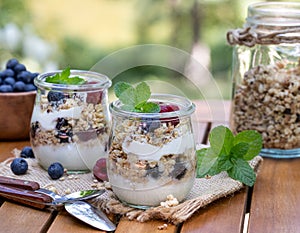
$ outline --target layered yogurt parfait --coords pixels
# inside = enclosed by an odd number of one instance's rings
[[[141,208],[160,205],[170,194],[180,202],[185,198],[191,189],[195,178],[196,166],[195,144],[191,124],[191,114],[195,111],[195,106],[186,98],[174,95],[156,94],[149,95],[142,98],[139,96],[150,90],[144,82],[134,87],[129,87],[129,84],[122,83],[114,89],[120,99],[109,104],[112,117],[112,129],[110,139],[107,169],[110,183],[114,192],[121,201],[133,206]],[[131,98],[135,103],[130,102]]]
[[[110,86],[112,82],[105,76],[94,72],[65,69],[64,71],[51,72],[42,74],[35,79],[35,84],[38,88],[33,113],[32,112],[30,139],[34,153],[41,166],[46,169],[54,162],[59,162],[70,172],[83,172],[91,170],[98,159],[102,157],[107,158],[107,147],[110,128],[110,123],[108,107],[107,90]]]

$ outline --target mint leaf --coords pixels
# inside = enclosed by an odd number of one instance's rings
[[[156,113],[160,111],[160,109],[159,105],[152,102],[145,102],[147,103],[143,103],[138,109],[142,110],[141,111],[141,112],[146,113]]]
[[[58,73],[53,76],[51,76],[47,77],[45,81],[49,83],[61,84],[70,85],[80,85],[86,83],[86,80],[78,76],[70,77],[71,72],[70,69],[71,68],[66,68],[60,73]]]
[[[235,145],[231,148],[231,154],[238,158],[243,158],[248,151],[249,149],[249,144],[244,142],[241,142]]]
[[[218,155],[210,148],[204,148],[200,150],[197,150],[196,152],[198,161],[197,164],[198,164],[197,175],[199,177],[203,177],[208,174],[209,170],[213,167],[214,163],[217,161],[218,157]]]
[[[234,137],[231,131],[227,127],[223,126],[218,126],[214,128],[213,128],[211,132],[210,133],[209,139],[211,147],[214,151],[216,154],[220,154],[223,149],[224,149],[226,154],[228,154],[230,153],[231,145],[232,147]]]
[[[133,112],[152,113],[156,113],[160,111],[160,108],[158,104],[152,102],[148,102],[148,101],[151,96],[150,87],[144,82],[139,83],[136,87],[134,87],[130,84],[125,82],[117,82],[114,87],[114,91],[116,96],[121,102],[121,103],[125,105],[121,109]]]
[[[119,96],[120,101],[125,105],[133,106],[131,107],[134,108],[135,104],[135,90],[132,86],[130,87],[129,87],[122,92]]]
[[[232,133],[230,129],[224,126],[219,126],[212,129],[209,136],[210,147],[205,149],[197,150],[197,177],[203,177],[206,175],[215,175],[223,171],[227,172],[231,178],[238,180],[247,185],[251,186],[255,183],[256,177],[255,173],[247,161],[257,155],[258,155],[262,147],[262,136],[255,131],[247,130],[242,132],[235,136]]]
[[[132,87],[129,83],[123,82],[119,82],[115,84],[114,87],[114,91],[117,98],[119,98],[122,93],[127,89],[131,87]]]
[[[233,167],[227,171],[229,176],[234,179],[239,181],[245,184],[246,185],[250,186],[250,187],[254,185],[256,179],[256,175],[255,173],[248,163],[248,162],[241,158],[238,158],[233,161]]]
[[[151,95],[150,88],[145,82],[142,82],[138,84],[135,89],[135,106],[139,105],[139,104],[147,102]]]
[[[234,139],[234,145],[235,145],[241,142],[247,143],[249,146],[248,152],[244,155],[244,159],[246,160],[250,160],[254,158],[260,152],[262,148],[262,137],[257,131],[251,130],[246,130],[237,134]]]

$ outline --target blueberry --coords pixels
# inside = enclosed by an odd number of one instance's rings
[[[10,166],[11,169],[14,174],[17,175],[25,174],[28,169],[28,165],[27,161],[23,158],[15,158],[12,162]]]
[[[6,64],[6,68],[11,69],[12,69],[19,63],[17,59],[13,58],[9,60],[8,60]]]
[[[158,118],[145,118],[145,119],[143,118],[140,124],[141,128],[142,129],[144,133],[153,132],[154,132],[155,129],[159,128],[161,123],[160,124],[160,119]]]
[[[0,92],[3,92],[1,93],[6,92],[13,92],[13,89],[11,85],[4,84],[0,86]]]
[[[2,72],[4,71],[0,71],[0,79],[4,79],[6,77],[4,73]]]
[[[48,95],[47,96],[48,101],[50,102],[54,101],[58,101],[64,99],[65,95],[64,97],[64,93],[60,92],[49,91]]]
[[[31,147],[29,146],[25,146],[25,148],[24,146],[21,152],[20,155],[22,158],[35,158],[34,153]]]
[[[30,83],[32,79],[31,77],[31,73],[28,71],[20,71],[22,72],[18,73],[17,78],[18,81],[21,81],[25,83]]]
[[[15,83],[15,79],[12,77],[8,77],[6,78],[5,78],[3,83],[9,85],[13,87],[13,86]]]
[[[48,172],[49,176],[53,179],[58,179],[63,176],[64,172],[64,168],[60,163],[56,162],[54,163],[52,163],[48,168]]]
[[[14,67],[14,70],[16,73],[20,73],[22,71],[26,71],[26,69],[25,65],[24,65],[20,63],[18,64]]]
[[[25,89],[25,83],[22,81],[17,81],[13,86],[13,90],[17,92],[23,92]]]
[[[25,84],[24,91],[26,92],[31,91],[35,91],[37,89],[35,85],[31,84]]]
[[[7,69],[2,71],[2,75],[5,77],[14,77],[15,73],[12,69]]]

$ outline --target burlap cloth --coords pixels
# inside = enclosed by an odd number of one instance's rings
[[[90,201],[94,205],[108,213],[118,214],[127,217],[132,220],[134,219],[142,222],[153,219],[158,219],[165,220],[174,224],[180,223],[186,220],[194,214],[197,210],[222,197],[230,195],[243,188],[243,184],[230,178],[226,173],[221,173],[210,178],[206,178],[196,179],[192,189],[185,201],[176,206],[170,207],[163,207],[161,206],[155,207],[145,210],[136,209],[122,204],[115,196],[112,191],[108,188],[104,194]],[[13,158],[19,156],[19,151],[15,149],[12,153],[14,156],[1,163],[0,164],[0,175],[16,178],[31,180],[38,182],[41,187],[55,187],[59,195],[63,195],[67,192],[72,192],[95,188],[104,188],[106,184],[96,182],[92,174],[92,173],[73,175],[65,175],[64,180],[53,180],[48,176],[47,171],[43,170],[38,164],[36,159],[27,159],[29,166],[28,171],[23,175],[17,176],[12,173],[10,168],[10,164]],[[255,169],[256,173],[263,159],[259,155],[250,161],[250,165]]]

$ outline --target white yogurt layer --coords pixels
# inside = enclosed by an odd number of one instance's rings
[[[38,121],[45,130],[54,130],[57,123],[57,119],[60,118],[70,118],[77,119],[81,117],[81,113],[83,109],[83,106],[79,106],[77,107],[73,107],[69,109],[62,109],[58,111],[49,112],[45,111],[41,111],[40,107],[35,107],[33,111],[32,116],[31,122],[35,122]]]
[[[158,180],[153,180],[143,184],[143,188],[137,188],[133,189],[127,188],[131,186],[128,180],[124,179],[122,176],[114,174],[110,174],[109,179],[111,185],[114,193],[118,196],[119,199],[129,204],[137,205],[142,206],[158,206],[161,202],[166,201],[167,196],[171,194],[180,202],[183,201],[191,189],[193,185],[194,179],[190,178],[178,180],[174,179],[169,182],[164,184],[159,184]]]
[[[95,140],[91,140],[86,142],[74,143],[64,143],[57,145],[41,145],[33,147],[34,153],[38,160],[40,164],[44,169],[48,169],[51,164],[55,162],[60,162],[64,167],[70,171],[75,170],[73,171],[84,170],[92,170],[96,162],[100,158],[107,158],[107,153],[105,150],[105,145],[100,143],[102,142],[96,138]]]
[[[154,146],[150,144],[142,142],[136,141],[132,141],[132,139],[128,138],[125,139],[122,145],[123,152],[124,151],[127,155],[132,154],[136,155],[139,159],[143,160],[154,161],[159,161],[162,156],[170,154],[181,154],[185,152],[186,150],[194,147],[194,141],[193,134],[189,133],[187,133],[180,137],[174,139],[161,147],[159,146]]]

